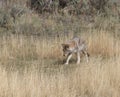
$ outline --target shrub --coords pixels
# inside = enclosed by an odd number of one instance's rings
[[[55,10],[55,6],[57,8],[56,4],[57,2],[53,0],[28,0],[27,5],[31,7],[30,8],[35,10],[35,11],[39,13],[48,12],[54,12]]]
[[[9,13],[4,10],[0,10],[0,27],[8,28],[8,26],[10,23],[10,18]]]
[[[13,6],[10,11],[10,14],[13,19],[14,23],[15,22],[16,18],[21,16],[22,15],[26,12],[25,8],[17,6]]]

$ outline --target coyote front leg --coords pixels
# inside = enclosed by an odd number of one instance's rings
[[[68,65],[69,63],[70,58],[71,60],[72,54],[68,55],[68,56],[65,64]]]
[[[77,64],[81,63],[80,62],[80,52],[77,52]]]

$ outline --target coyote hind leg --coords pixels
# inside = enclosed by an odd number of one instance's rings
[[[90,56],[88,52],[86,50],[82,50],[82,53],[86,56],[87,64],[89,61],[89,56]]]

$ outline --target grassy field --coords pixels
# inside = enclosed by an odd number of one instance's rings
[[[44,13],[39,15],[25,6],[25,2],[28,0],[23,1],[21,0],[6,0],[5,4],[0,2],[1,6],[0,13],[0,97],[120,97],[120,20],[118,10],[114,6],[109,9],[106,8],[107,16],[100,14],[95,14],[91,17],[84,15],[69,15],[67,12],[63,14],[56,12],[52,14],[48,13]],[[88,49],[90,56],[89,63],[86,62],[85,57],[81,54],[81,62],[78,66],[76,63],[76,56],[73,56],[72,60],[70,60],[70,65],[64,65],[65,58],[62,54],[62,48],[61,44],[75,36],[80,37],[86,41]],[[12,8],[16,10],[17,8],[18,12],[26,11],[21,16],[17,15],[20,13],[15,13],[15,19],[9,15]]]
[[[63,60],[65,60],[66,59],[62,56],[62,52],[61,43],[62,43],[72,37],[72,34],[69,35],[69,37],[62,37],[51,39],[37,37],[31,36],[15,35],[5,36],[5,35],[0,37],[1,44],[0,45],[0,96],[3,97],[59,97],[119,97],[120,95],[120,69],[119,71],[120,65],[120,56],[119,58],[120,50],[120,43],[119,39],[116,40],[109,32],[101,31],[96,33],[81,34],[81,35],[86,41],[88,45],[88,50],[90,54],[90,59],[89,63],[86,63],[86,61],[84,57],[82,55],[82,59],[80,64],[79,65],[75,64],[76,60],[74,57],[71,61],[71,64],[67,66],[63,64]]]

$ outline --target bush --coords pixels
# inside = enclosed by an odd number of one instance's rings
[[[0,10],[0,27],[8,28],[8,26],[10,23],[10,18],[9,13],[4,10]]]
[[[27,4],[30,8],[35,10],[35,11],[39,13],[48,12],[52,12],[50,13],[54,12],[57,7],[57,5],[56,7],[57,2],[52,0],[28,0]]]
[[[105,8],[109,1],[110,0],[88,0],[90,1],[90,5],[97,10],[101,12],[105,12]]]
[[[10,10],[10,14],[13,19],[14,23],[16,19],[18,17],[19,17],[25,13],[26,13],[26,12],[25,8],[17,6],[13,6]]]

